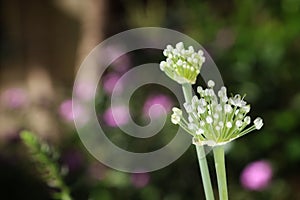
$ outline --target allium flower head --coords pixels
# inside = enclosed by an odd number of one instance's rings
[[[160,69],[165,72],[167,76],[181,84],[185,83],[194,84],[199,73],[203,63],[205,62],[205,58],[203,55],[203,51],[201,50],[200,49],[197,53],[192,46],[187,47],[189,49],[185,49],[183,44],[184,43],[180,42],[176,44],[175,48],[170,45],[169,44],[163,52],[164,56],[167,56],[166,61],[162,61],[160,64]]]
[[[227,91],[226,87],[222,87],[216,95],[213,89],[215,84],[211,79],[208,83],[208,88],[204,90],[200,85],[197,89],[197,91],[201,97],[194,96],[190,102],[186,102],[184,106],[188,114],[188,120],[184,119],[181,110],[177,108],[173,108],[173,113],[170,120],[175,124],[178,124],[189,133],[194,136],[193,143],[197,145],[205,145],[212,146],[223,145],[248,133],[254,130],[259,130],[263,125],[263,120],[259,117],[255,119],[252,126],[249,126],[251,122],[251,118],[247,115],[250,110],[250,105],[238,94],[229,98],[227,96]]]

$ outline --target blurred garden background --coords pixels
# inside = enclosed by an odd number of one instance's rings
[[[56,0],[1,0],[1,51],[0,86],[0,199],[7,200],[23,199],[38,200],[52,199],[57,190],[45,176],[47,166],[37,164],[20,138],[20,131],[31,130],[43,143],[47,143],[50,147],[42,150],[52,155],[55,151],[55,161],[65,183],[70,188],[72,199],[109,200],[121,199],[140,200],[157,200],[205,199],[204,197],[195,150],[193,146],[175,162],[160,170],[149,173],[134,174],[119,172],[101,164],[89,154],[81,143],[74,127],[71,105],[72,87],[76,73],[82,61],[95,46],[110,36],[132,28],[151,26],[170,28],[184,33],[198,41],[208,52],[214,60],[222,75],[225,84],[232,93],[247,94],[246,99],[252,106],[251,116],[262,116],[265,126],[258,132],[254,132],[232,143],[228,148],[226,157],[229,193],[230,199],[237,200],[295,200],[300,198],[300,40],[300,0],[275,0],[271,1],[233,0],[188,0]],[[104,126],[109,138],[123,148],[140,152],[161,148],[173,137],[172,133],[177,127],[168,122],[158,135],[147,140],[147,146],[140,140],[127,139],[111,117],[113,108],[122,116],[124,107],[110,107],[110,97],[114,85],[121,76],[134,66],[150,62],[160,62],[163,58],[161,50],[141,50],[124,55],[117,59],[106,71],[98,86],[96,105],[99,121]],[[147,124],[149,108],[155,104],[161,104],[169,112],[178,102],[170,90],[156,85],[148,85],[137,89],[131,100],[131,116],[138,124]],[[217,189],[214,167],[210,153],[208,157],[214,188]],[[84,85],[76,91],[83,96],[89,96],[88,85]],[[120,50],[112,46],[110,50],[113,55]],[[127,122],[127,116],[123,116],[123,123]],[[163,114],[157,109],[157,117]]]

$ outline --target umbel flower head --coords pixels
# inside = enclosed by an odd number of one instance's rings
[[[213,89],[215,84],[211,79],[208,83],[208,88],[204,90],[200,85],[197,89],[197,92],[201,97],[193,96],[191,102],[186,102],[184,106],[188,114],[188,120],[184,119],[181,110],[175,107],[172,109],[173,111],[171,118],[172,123],[181,125],[180,126],[193,136],[193,143],[196,145],[205,145],[212,146],[223,145],[244,135],[254,130],[259,130],[263,125],[263,120],[259,117],[254,120],[252,126],[250,126],[251,120],[250,116],[247,116],[250,110],[250,105],[238,94],[232,97],[228,98],[227,95],[226,87],[223,86],[216,95]]]
[[[192,46],[187,47],[189,49],[185,49],[183,44],[184,43],[180,42],[176,44],[175,48],[170,45],[169,44],[163,52],[164,56],[167,56],[166,61],[162,61],[160,64],[160,69],[165,72],[167,76],[176,81],[180,84],[188,83],[190,84],[194,84],[199,73],[203,63],[205,62],[205,58],[203,55],[203,51],[201,50],[200,49],[197,53]]]

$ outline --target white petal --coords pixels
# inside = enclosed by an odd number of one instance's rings
[[[247,125],[251,123],[251,119],[250,116],[246,116],[244,119],[244,121]]]
[[[209,116],[206,117],[206,121],[209,125],[210,124],[213,122],[213,119]]]
[[[231,128],[232,127],[232,123],[231,122],[227,122],[226,125],[227,128]]]
[[[200,135],[204,133],[204,130],[202,129],[198,129],[196,132],[197,135]]]
[[[224,107],[225,112],[228,113],[232,112],[232,108],[229,104],[225,104]]]
[[[237,119],[236,124],[237,127],[241,127],[243,124],[244,123],[240,120],[238,120]]]
[[[261,128],[263,125],[263,120],[259,117],[254,120],[254,124],[257,130],[261,129]]]
[[[207,84],[209,85],[207,86],[211,88],[214,87],[215,85],[214,81],[210,80],[209,80]]]

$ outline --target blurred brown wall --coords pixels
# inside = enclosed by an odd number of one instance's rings
[[[19,0],[1,0],[1,53],[0,84],[25,79],[26,74],[33,68],[43,68],[47,71],[53,79],[66,83],[70,83],[73,79],[74,75],[74,66],[79,35],[79,23],[77,19],[57,7],[52,0],[29,0],[25,1]]]

